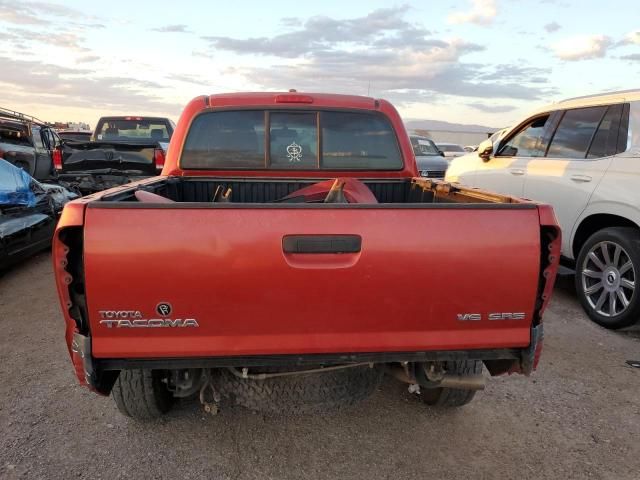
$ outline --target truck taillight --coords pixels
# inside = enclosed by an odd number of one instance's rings
[[[57,148],[53,150],[52,154],[52,158],[53,164],[56,170],[61,170],[62,168],[62,154],[61,149]]]
[[[160,148],[156,148],[154,152],[154,161],[157,169],[160,170],[163,168],[165,161],[165,155],[164,151]]]

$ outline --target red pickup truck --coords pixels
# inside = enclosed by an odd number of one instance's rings
[[[552,290],[559,258],[560,233],[551,207],[418,177],[412,146],[396,109],[384,100],[353,96],[291,93],[218,94],[195,98],[185,109],[176,128],[161,175],[87,196],[66,205],[54,239],[54,266],[71,358],[80,382],[101,394],[111,393],[122,414],[144,419],[165,413],[176,399],[198,395],[206,410],[215,412],[219,403],[231,402],[262,411],[311,411],[363,399],[375,389],[385,372],[407,383],[427,404],[457,406],[467,403],[484,384],[483,367],[492,375],[533,372],[542,347],[542,315]]]

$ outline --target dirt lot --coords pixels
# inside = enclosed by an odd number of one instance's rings
[[[325,416],[268,418],[239,409],[226,410],[216,417],[204,416],[196,402],[183,402],[169,416],[153,424],[140,424],[119,415],[111,399],[98,397],[77,386],[64,344],[62,319],[58,309],[49,255],[43,254],[0,276],[0,478],[241,478],[377,479],[432,478],[573,478],[640,479],[640,370],[625,366],[625,359],[640,359],[640,329],[619,333],[609,332],[587,321],[568,288],[558,288],[546,319],[546,342],[541,368],[532,378],[495,378],[471,405],[457,411],[435,411],[423,405],[395,380],[387,379],[378,393],[361,405]]]

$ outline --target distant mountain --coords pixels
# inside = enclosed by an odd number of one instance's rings
[[[405,125],[408,130],[428,130],[441,131],[464,132],[486,133],[498,131],[502,127],[491,127],[472,124],[459,124],[435,120],[420,120],[414,119],[405,121]]]

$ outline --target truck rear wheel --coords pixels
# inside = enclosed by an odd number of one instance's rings
[[[215,378],[216,388],[223,396],[237,404],[255,411],[267,413],[303,414],[320,412],[354,404],[370,396],[380,383],[383,375],[383,369],[378,366],[371,367],[361,366],[338,370],[278,377],[261,380],[240,378],[227,370],[220,370]]]
[[[459,407],[468,404],[475,397],[476,390],[445,388],[421,388],[421,398],[424,403],[431,406],[444,407]],[[462,361],[451,361],[445,362],[445,368],[448,373],[456,375],[478,375],[482,373],[483,369],[483,362],[479,360],[464,360]]]
[[[637,229],[628,227],[613,227],[603,229],[592,235],[581,248],[576,264],[575,286],[578,298],[591,320],[606,328],[617,329],[629,326],[637,322],[640,317],[640,294],[635,287],[636,278],[640,273],[640,233]]]
[[[162,381],[162,371],[142,369],[126,370],[121,371],[112,390],[112,396],[119,411],[125,415],[140,420],[147,420],[159,417],[169,411],[174,401],[173,396]]]

